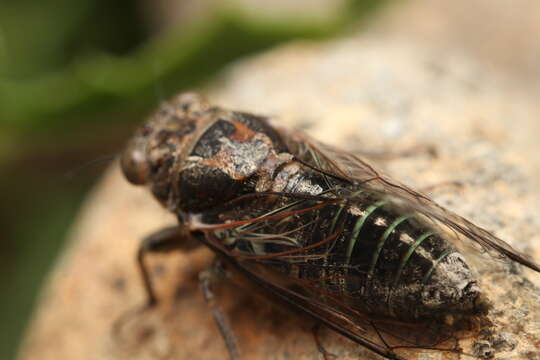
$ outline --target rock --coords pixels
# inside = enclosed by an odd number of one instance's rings
[[[304,43],[291,44],[233,66],[209,93],[210,99],[217,104],[270,116],[289,127],[303,128],[317,138],[347,149],[399,153],[413,148],[434,147],[437,157],[421,152],[379,164],[393,176],[417,188],[432,188],[431,195],[444,205],[495,233],[520,250],[540,259],[540,204],[533,179],[538,177],[538,109],[533,98],[506,84],[503,77],[488,71],[481,64],[454,54],[395,40],[358,36],[322,44]],[[191,255],[173,254],[153,257],[153,276],[162,304],[152,312],[129,317],[117,338],[111,334],[113,324],[123,315],[144,302],[144,292],[135,265],[135,255],[139,238],[174,221],[143,189],[128,185],[114,165],[89,197],[75,225],[69,246],[51,277],[19,358],[25,359],[222,359],[228,356],[198,288],[196,275],[212,258],[208,250],[202,249]],[[495,262],[477,261],[482,287],[495,306],[489,317],[495,327],[461,343],[479,356],[493,356],[497,359],[539,359],[540,328],[540,277],[518,267]],[[232,323],[245,359],[321,359],[311,332],[314,322],[282,306],[232,284],[222,284],[218,296]],[[324,328],[320,335],[325,348],[339,359],[380,359],[376,355]],[[439,352],[409,351],[406,359],[442,359],[452,355]],[[435,185],[457,180],[464,185],[459,188]]]
[[[466,0],[416,0],[403,2],[393,2],[371,31],[394,38],[416,42],[422,42],[444,48],[450,48],[456,51],[461,51],[482,61],[484,65],[491,65],[517,79],[520,86],[536,92],[540,91],[540,66],[540,43],[535,36],[529,35],[540,32],[540,3],[533,0],[515,0],[511,2],[503,0],[478,0],[473,3]]]

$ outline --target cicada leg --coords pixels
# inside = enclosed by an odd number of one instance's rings
[[[152,308],[157,304],[157,300],[154,289],[152,285],[149,272],[145,263],[145,258],[147,254],[162,253],[166,253],[172,251],[179,251],[188,252],[202,245],[195,237],[191,235],[183,225],[179,225],[172,227],[168,227],[158,231],[144,238],[137,253],[137,260],[138,266],[145,289],[147,295],[146,308]]]
[[[175,226],[165,228],[149,235],[143,239],[137,253],[137,264],[140,272],[147,298],[145,303],[142,306],[127,312],[118,318],[113,325],[113,336],[118,337],[124,324],[133,316],[147,311],[155,307],[158,302],[151,280],[150,273],[144,260],[148,254],[159,253],[166,253],[172,251],[178,251],[189,252],[202,244],[193,236],[192,236],[184,225],[180,224]]]
[[[200,284],[204,299],[210,308],[214,319],[227,348],[231,360],[240,360],[240,355],[237,344],[236,338],[228,321],[225,315],[219,306],[216,301],[214,292],[212,290],[212,286],[217,282],[221,280],[225,277],[225,271],[222,263],[217,259],[210,268],[200,273],[199,278]]]

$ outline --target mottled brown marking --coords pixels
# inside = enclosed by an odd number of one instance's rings
[[[242,142],[247,142],[254,138],[256,136],[257,132],[254,131],[242,123],[237,121],[231,121],[231,125],[232,124],[235,126],[236,130],[230,137],[230,139],[235,141]]]

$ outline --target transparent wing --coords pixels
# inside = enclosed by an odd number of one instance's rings
[[[540,273],[540,265],[514,249],[510,245],[486,230],[472,223],[468,220],[441,206],[425,195],[405,185],[398,182],[383,174],[357,155],[318,142],[301,133],[291,133],[281,132],[281,136],[295,156],[299,161],[332,177],[336,177],[353,184],[357,184],[371,191],[389,199],[397,205],[402,207],[408,211],[414,211],[423,216],[435,224],[445,227],[455,233],[455,240],[469,240],[467,245],[476,245],[471,247],[476,248],[489,254],[494,257],[514,261]]]

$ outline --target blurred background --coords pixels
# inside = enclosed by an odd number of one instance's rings
[[[0,359],[12,359],[41,285],[59,252],[83,198],[115,155],[120,151],[133,130],[161,100],[183,89],[203,86],[230,62],[290,40],[328,38],[347,30],[350,24],[361,24],[386,2],[380,1],[336,1],[314,0],[294,1],[130,0],[1,0],[0,5],[0,175],[0,275],[1,279],[0,314]]]
[[[161,100],[184,89],[204,87],[234,61],[286,42],[302,39],[320,40],[360,31],[376,33],[382,36],[405,37],[412,42],[426,42],[464,53],[505,74],[523,93],[540,95],[540,43],[537,35],[540,29],[540,3],[535,0],[477,0],[472,3],[466,0],[409,0],[405,1],[377,0],[76,0],[0,0],[0,219],[0,360],[13,357],[42,283],[57,256],[82,200],[137,126]]]

